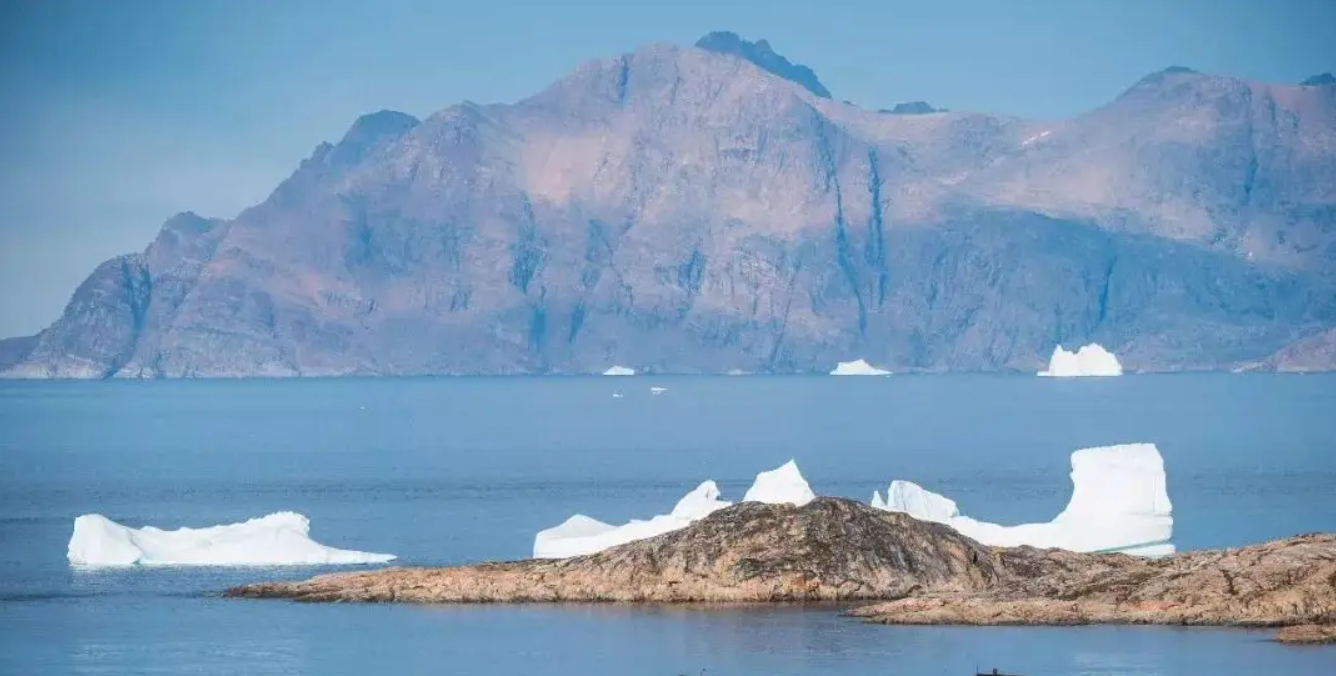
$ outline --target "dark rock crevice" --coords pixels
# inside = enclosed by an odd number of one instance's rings
[[[616,92],[617,102],[619,106],[625,106],[627,101],[627,94],[630,70],[630,56],[622,56],[619,62],[618,72],[616,84]]]
[[[1096,315],[1094,324],[1090,329],[1092,333],[1104,324],[1109,316],[1109,301],[1113,278],[1118,258],[1112,257],[1105,268],[1101,284],[1097,295],[1096,308]]]
[[[868,174],[870,213],[868,225],[867,242],[865,246],[865,259],[877,272],[876,294],[878,307],[883,307],[886,298],[889,276],[887,262],[884,223],[884,213],[881,195],[881,187],[880,164],[877,152],[874,148],[868,148]]]
[[[120,283],[126,308],[130,315],[130,323],[125,341],[118,352],[111,356],[102,377],[109,378],[115,376],[134,355],[143,334],[149,307],[153,293],[153,282],[148,269],[137,260],[133,264],[129,256],[120,258]]]
[[[838,175],[839,169],[827,128],[822,124],[818,127],[817,144],[818,156],[823,169],[826,188],[833,196],[835,201],[834,236],[838,265],[856,300],[858,329],[860,336],[865,336],[867,327],[867,309],[850,240],[845,216],[843,192]]]
[[[544,246],[540,237],[531,204],[527,195],[522,200],[522,217],[519,227],[517,241],[512,247],[512,263],[509,278],[512,285],[523,293],[527,293],[530,285],[543,263],[544,255]]]

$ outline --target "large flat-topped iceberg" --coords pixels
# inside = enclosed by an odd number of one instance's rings
[[[580,514],[574,515],[558,526],[540,531],[535,536],[533,558],[565,558],[598,552],[619,545],[656,536],[686,527],[716,511],[733,503],[721,500],[717,483],[708,479],[680,499],[669,514],[657,515],[645,520],[634,519],[620,526],[614,526]],[[759,473],[744,496],[744,500],[774,504],[787,503],[801,506],[816,498],[793,460],[778,468]]]
[[[876,376],[891,375],[890,371],[884,370],[874,367],[861,358],[850,362],[838,362],[836,368],[828,373],[831,375],[863,375]]]
[[[67,557],[71,565],[84,567],[149,565],[176,566],[239,566],[357,564],[382,563],[395,559],[394,555],[337,549],[319,544],[309,537],[309,521],[305,516],[292,512],[281,512],[239,523],[212,527],[163,530],[153,527],[133,528],[121,525],[99,514],[87,514],[75,518],[73,533],[68,545]]]
[[[1047,370],[1038,372],[1038,376],[1055,377],[1103,376],[1122,376],[1122,367],[1116,356],[1097,344],[1092,343],[1081,347],[1075,352],[1068,352],[1060,345],[1055,348]]]
[[[615,365],[605,370],[602,375],[609,376],[634,376],[637,372],[631,368]]]
[[[1162,458],[1155,444],[1143,443],[1081,449],[1071,455],[1073,493],[1065,509],[1050,522],[1007,526],[977,520],[961,514],[953,501],[906,481],[892,481],[885,501],[875,492],[871,506],[890,511],[904,512],[919,519],[946,524],[965,535],[988,545],[1052,547],[1081,552],[1118,552],[1148,556],[1172,554],[1172,510]]]

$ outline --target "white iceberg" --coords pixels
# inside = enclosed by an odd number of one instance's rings
[[[753,501],[771,504],[781,504],[785,503],[802,506],[814,500],[816,496],[800,472],[795,462],[791,460],[778,468],[759,473],[743,498],[744,502]]]
[[[240,523],[201,528],[182,528],[175,530],[163,530],[149,526],[137,529],[121,525],[99,514],[86,514],[76,518],[67,553],[70,564],[83,567],[150,565],[177,566],[230,566],[364,564],[389,562],[394,559],[394,555],[335,549],[320,544],[309,538],[309,520],[303,515],[292,512],[280,512]]]
[[[650,387],[649,389],[652,395],[659,395],[666,391],[667,388],[661,387]]]
[[[1003,546],[1029,545],[1044,548],[1058,548],[1081,552],[1118,552],[1146,556],[1164,556],[1176,551],[1171,541],[1173,519],[1162,457],[1154,444],[1142,443],[1082,449],[1071,454],[1073,493],[1065,509],[1050,522],[1009,526],[980,521],[961,514],[953,501],[906,481],[892,481],[885,500],[874,492],[872,506],[889,511],[905,512],[918,519],[946,524],[965,535],[988,545]]]
[[[949,520],[960,516],[958,508],[955,502],[943,496],[930,492],[911,482],[899,480],[894,480],[888,487],[886,500],[882,500],[880,493],[874,492],[871,503],[872,507],[888,511],[899,511],[907,513],[921,520],[945,523]]]
[[[614,526],[580,514],[574,515],[558,526],[541,531],[535,535],[533,558],[565,558],[594,553],[622,544],[659,535],[683,528],[719,509],[729,506],[729,502],[719,500],[719,490],[715,481],[706,481],[680,499],[669,514],[655,516],[647,520],[634,519],[621,526]]]
[[[684,528],[718,510],[730,506],[731,502],[721,500],[717,482],[707,480],[680,499],[669,514],[655,516],[645,520],[634,519],[620,526],[614,526],[580,514],[572,516],[560,525],[538,532],[535,537],[533,558],[565,558],[594,553],[619,545],[652,537]],[[778,468],[759,473],[743,500],[775,504],[786,503],[802,506],[816,498],[793,460]]]
[[[534,558],[564,558],[600,550],[602,547],[594,548],[598,540],[611,532],[616,531],[617,527],[580,514],[572,516],[560,525],[541,531],[535,536],[534,551]]]
[[[1048,369],[1038,372],[1038,376],[1055,377],[1102,376],[1122,376],[1122,367],[1117,357],[1098,344],[1092,343],[1081,347],[1075,352],[1068,352],[1060,345],[1056,347],[1052,355]]]
[[[863,375],[874,376],[891,375],[890,371],[884,370],[874,367],[861,358],[856,360],[848,362],[838,362],[836,368],[828,373],[831,375]]]
[[[614,365],[603,372],[603,376],[634,376],[637,372],[633,369],[617,365]]]

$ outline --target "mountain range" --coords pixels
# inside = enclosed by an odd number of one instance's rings
[[[466,374],[598,373],[614,363],[656,373],[821,372],[857,356],[897,371],[1039,371],[1055,346],[1098,342],[1117,354],[1130,372],[1217,369],[1333,369],[1336,328],[1336,81],[1327,74],[1291,86],[1210,75],[1177,66],[1147,76],[1102,107],[1066,120],[1042,121],[937,109],[921,101],[879,112],[836,101],[811,69],[731,33],[712,33],[691,47],[655,43],[618,57],[589,61],[534,96],[513,104],[460,103],[423,119],[388,110],[361,116],[338,142],[322,144],[262,202],[227,221],[185,213],[170,218],[145,250],[105,261],[77,288],[60,318],[36,336],[0,341],[0,368],[8,378],[117,378]]]

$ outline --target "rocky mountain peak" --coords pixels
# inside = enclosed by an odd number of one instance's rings
[[[1315,75],[1301,82],[1301,86],[1327,86],[1336,84],[1336,76],[1329,72],[1325,72],[1318,75]]]
[[[1149,74],[1140,79],[1131,89],[1174,83],[1188,77],[1202,75],[1197,71],[1185,66],[1174,65]]]
[[[879,113],[899,115],[920,115],[946,111],[935,107],[925,101],[920,100],[916,101],[896,103],[891,109],[879,109]]]
[[[385,143],[398,139],[421,123],[420,120],[412,115],[392,110],[381,110],[358,117],[340,141],[330,151],[327,157],[330,163],[341,164],[351,164],[361,160],[369,151]]]
[[[732,55],[747,60],[763,70],[800,85],[814,95],[824,98],[831,98],[831,93],[820,81],[812,69],[802,64],[793,63],[773,50],[769,42],[764,39],[753,42],[741,38],[738,34],[727,31],[716,31],[703,36],[694,44],[698,48],[717,53]]]

